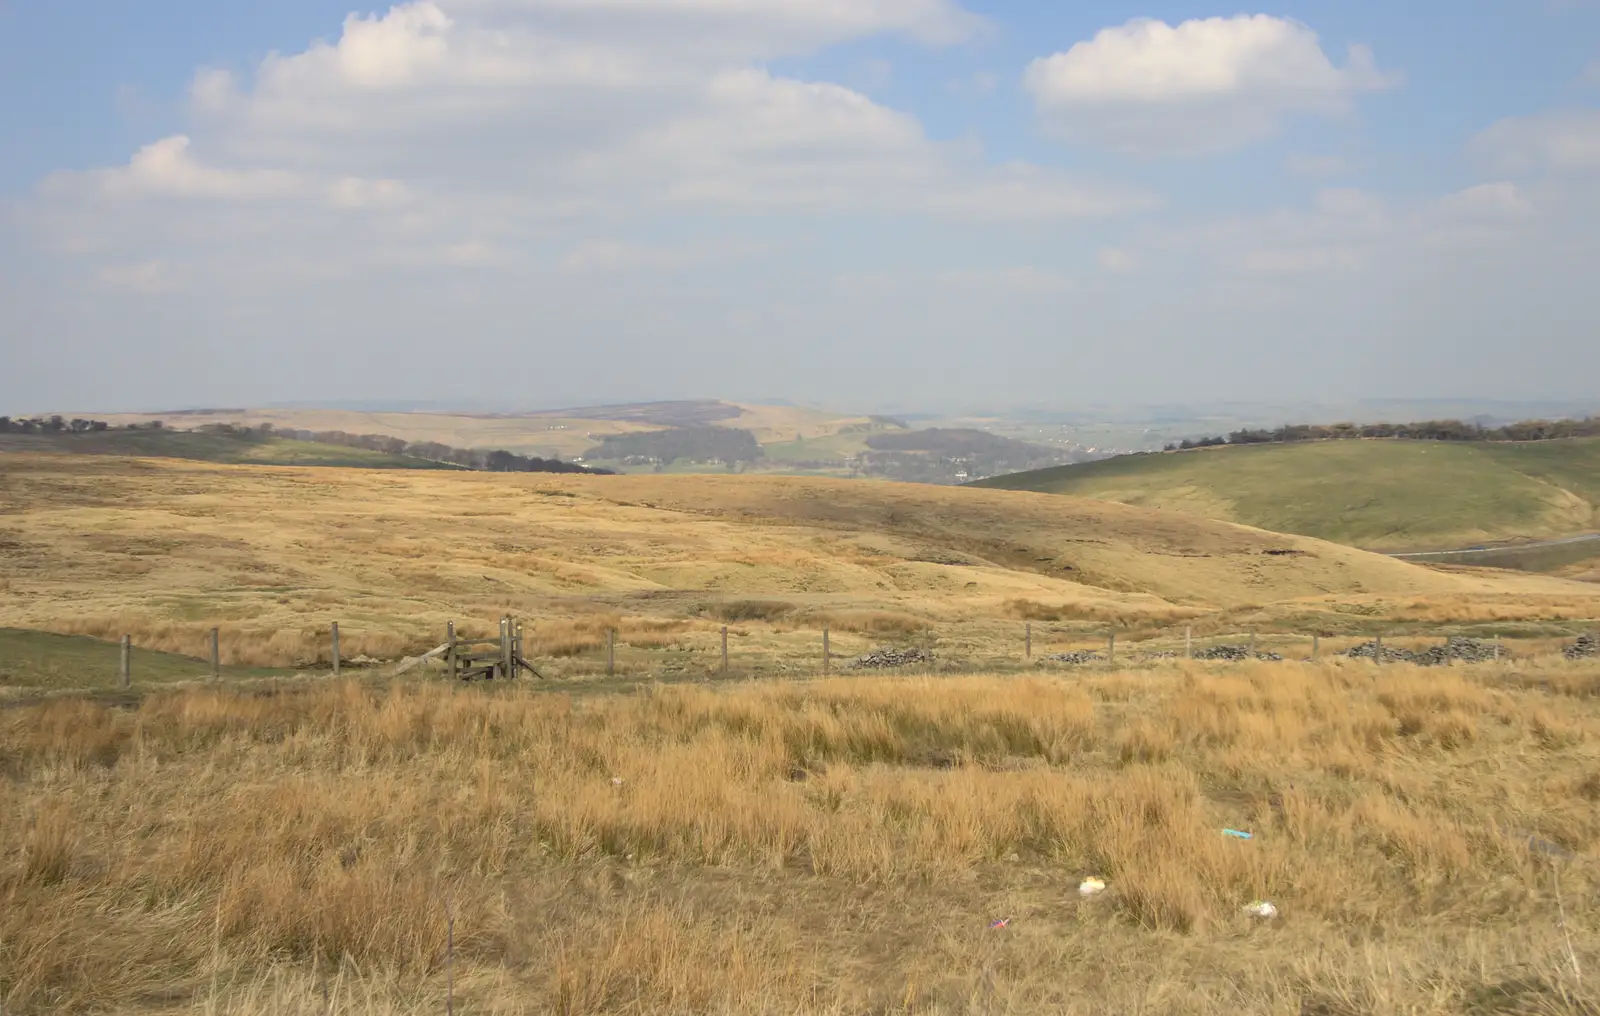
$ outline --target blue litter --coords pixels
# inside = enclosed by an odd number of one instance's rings
[[[1530,849],[1546,855],[1563,859],[1570,859],[1575,856],[1574,852],[1552,842],[1536,836],[1531,836],[1528,841]]]
[[[1245,840],[1249,840],[1253,839],[1253,833],[1230,829],[1223,829],[1222,833],[1227,836],[1234,838]]]

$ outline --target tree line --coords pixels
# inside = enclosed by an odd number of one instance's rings
[[[1367,424],[1341,423],[1329,425],[1301,424],[1286,425],[1273,429],[1240,429],[1227,435],[1184,440],[1166,445],[1165,450],[1172,451],[1221,446],[1374,438],[1474,442],[1524,442],[1600,436],[1600,417],[1588,417],[1580,420],[1532,420],[1491,427],[1456,420],[1426,421],[1400,424],[1382,423]]]
[[[67,420],[56,414],[48,418],[23,418],[13,419],[8,416],[0,416],[0,433],[31,434],[52,434],[102,432],[112,429],[105,421],[90,420],[78,418]]]
[[[763,457],[764,451],[751,431],[717,426],[694,426],[605,436],[599,445],[584,452],[584,459],[622,462],[627,465],[665,465],[677,460],[735,465],[752,463]]]
[[[254,427],[229,424],[210,424],[197,428],[196,432],[231,436],[246,440],[265,440],[277,438],[375,451],[395,456],[456,465],[470,470],[500,472],[582,473],[611,475],[611,471],[591,468],[559,460],[521,455],[504,450],[457,448],[437,442],[409,442],[392,436],[276,427],[266,423]],[[15,419],[0,415],[0,433],[39,434],[45,435],[95,433],[114,431],[159,431],[167,429],[160,420],[116,428],[104,421],[79,419],[65,420],[61,417]]]

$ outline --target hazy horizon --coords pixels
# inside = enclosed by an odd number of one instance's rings
[[[1259,15],[1192,3],[1043,5],[949,0],[423,0],[373,8],[310,0],[252,8],[164,0],[84,11],[32,1],[0,7],[0,355],[0,413],[429,400],[460,406],[555,407],[746,395],[869,412],[1185,404],[1352,405],[1364,400],[1548,403],[1588,400],[1600,365],[1600,311],[1592,279],[1600,250],[1600,5],[1580,0],[1484,3],[1469,19],[1439,0],[1407,5],[1293,0]]]

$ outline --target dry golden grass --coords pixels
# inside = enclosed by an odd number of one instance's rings
[[[328,622],[339,620],[345,654],[389,658],[437,645],[451,619],[468,635],[492,634],[500,615],[529,619],[530,646],[547,657],[592,653],[612,627],[629,650],[671,650],[707,666],[722,622],[737,623],[741,659],[795,668],[816,657],[815,633],[827,622],[842,635],[836,651],[848,655],[931,627],[946,647],[978,662],[1016,658],[1025,619],[1060,618],[1055,636],[1086,635],[1112,625],[1147,635],[1259,630],[1358,632],[1388,618],[1415,626],[1510,622],[1574,627],[1600,614],[1600,589],[1555,578],[1421,567],[1335,545],[1156,511],[1050,495],[827,480],[744,477],[569,477],[253,467],[17,454],[0,462],[0,625],[110,638],[128,634],[146,648],[203,656],[210,627],[221,627],[224,663],[253,666],[309,665],[328,658]],[[739,604],[753,604],[766,613],[738,618]]]
[[[1593,868],[1600,839],[1600,667],[1549,662],[1440,671],[1358,664],[1183,666],[1054,678],[861,679],[664,688],[587,698],[418,684],[191,690],[151,696],[129,711],[69,699],[0,711],[0,993],[7,1012],[423,1013],[443,1011],[446,919],[454,915],[458,1013],[1594,1013],[1600,1000],[1600,885]],[[1260,897],[1281,907],[1278,922],[1254,924],[1239,908]],[[1095,873],[1111,884],[1103,898],[1079,899],[1078,880]],[[1575,855],[1558,863],[1528,844],[1533,835]],[[1221,836],[1224,826],[1254,831],[1247,843]]]
[[[581,455],[609,435],[658,430],[661,426],[631,421],[562,416],[559,412],[508,415],[414,412],[366,412],[320,409],[250,409],[176,416],[169,414],[90,414],[115,425],[142,424],[159,419],[171,426],[191,429],[218,423],[253,427],[268,423],[281,428],[387,435],[413,442],[433,441],[457,447],[500,448],[530,454],[555,455],[565,458]],[[841,428],[868,424],[868,417],[856,417],[800,407],[739,404],[740,416],[721,421],[721,425],[751,430],[762,443],[791,441],[798,435],[809,440],[837,434]]]

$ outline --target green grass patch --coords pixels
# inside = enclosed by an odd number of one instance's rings
[[[22,629],[0,628],[0,689],[52,691],[61,690],[109,690],[119,687],[120,645],[84,636],[67,636]],[[184,656],[133,647],[131,670],[133,687],[210,679],[210,662]],[[288,675],[292,671],[223,666],[222,679],[258,678]]]
[[[1374,440],[1235,446],[1182,452],[1135,455],[993,478],[974,486],[1077,495],[1183,512],[1384,551],[1445,549],[1504,540],[1561,537],[1600,529],[1600,439],[1585,438],[1520,444]]]
[[[0,435],[0,451],[12,450],[141,457],[174,458],[229,464],[283,465],[383,469],[460,470],[464,467],[365,449],[257,435],[251,435],[165,430],[114,431],[92,433],[45,435]]]

